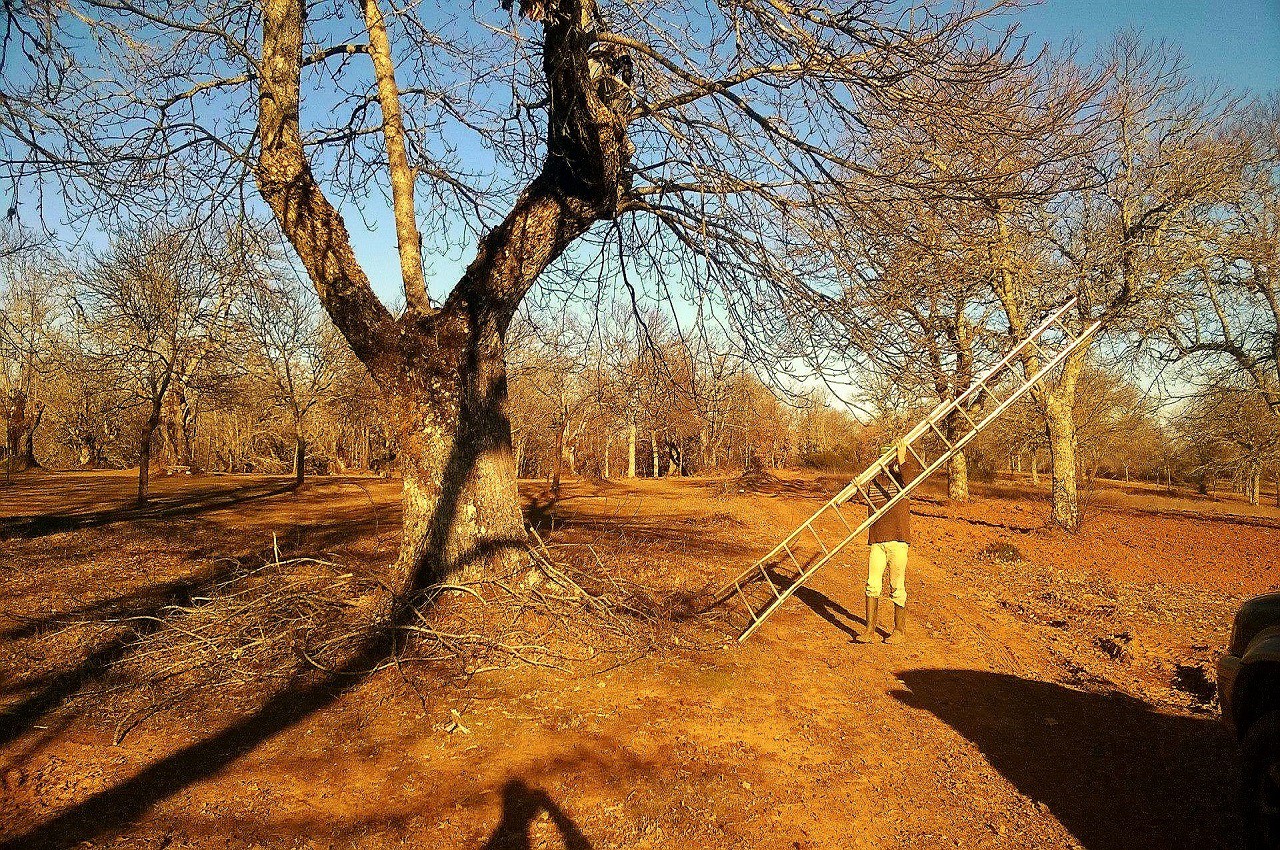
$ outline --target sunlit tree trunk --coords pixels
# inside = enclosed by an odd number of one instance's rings
[[[628,427],[628,455],[627,478],[636,478],[637,437],[637,425],[633,420]]]
[[[1070,530],[1078,529],[1080,521],[1077,488],[1077,467],[1075,426],[1070,407],[1065,405],[1058,395],[1054,393],[1049,402],[1045,413],[1051,459],[1052,486],[1052,508],[1051,519],[1057,526]]]

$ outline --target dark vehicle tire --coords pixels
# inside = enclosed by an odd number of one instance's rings
[[[1246,834],[1245,846],[1250,850],[1280,850],[1280,710],[1271,710],[1262,715],[1250,725],[1242,741],[1243,761],[1243,781],[1242,785]]]

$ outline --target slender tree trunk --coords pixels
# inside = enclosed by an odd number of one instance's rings
[[[1249,504],[1257,506],[1260,502],[1260,490],[1262,479],[1262,475],[1261,470],[1256,468],[1250,471],[1249,480],[1248,496]]]
[[[1052,522],[1067,530],[1077,530],[1080,522],[1077,488],[1076,434],[1071,408],[1063,403],[1061,397],[1053,396],[1046,407],[1046,419],[1051,459],[1052,483]]]
[[[608,481],[611,477],[610,462],[610,458],[612,445],[614,438],[614,433],[611,431],[606,438],[603,456],[603,478]]]
[[[969,496],[967,459],[963,450],[954,455],[947,463],[948,495],[949,500],[959,502],[967,501]],[[949,417],[945,427],[947,438],[954,443],[969,430],[959,413],[955,412]]]
[[[36,416],[26,430],[22,453],[18,462],[19,468],[28,469],[33,469],[39,466],[34,454],[34,435],[42,420],[45,407],[41,402],[37,408]]]
[[[152,446],[153,437],[160,424],[160,404],[155,404],[150,415],[141,428],[140,443],[139,474],[138,484],[137,503],[142,506],[147,503],[149,496],[149,476],[151,464]]]
[[[637,427],[635,422],[630,422],[628,428],[628,455],[627,478],[636,478],[637,440]]]
[[[565,441],[568,425],[567,418],[556,431],[556,446],[554,454],[551,481],[551,493],[558,495],[560,491],[565,454]]]
[[[969,496],[967,458],[963,450],[954,455],[948,462],[947,468],[948,490],[948,497],[949,501],[962,502],[967,501]]]
[[[658,478],[661,474],[660,468],[659,447],[656,429],[651,434],[652,470],[652,478]]]
[[[295,424],[295,447],[293,469],[294,473],[295,487],[303,484],[305,475],[306,443],[304,430],[300,421]]]
[[[1038,449],[1033,448],[1030,453],[1030,479],[1032,487],[1039,487]]]

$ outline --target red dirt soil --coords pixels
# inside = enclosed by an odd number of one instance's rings
[[[851,547],[744,644],[716,638],[699,622],[673,623],[638,659],[605,672],[516,665],[438,687],[393,668],[331,686],[278,687],[258,701],[135,716],[116,746],[128,699],[103,672],[137,647],[110,639],[121,616],[161,616],[166,605],[197,598],[228,558],[310,555],[374,574],[394,556],[399,518],[397,480],[324,478],[293,491],[285,479],[257,477],[162,478],[147,509],[132,508],[127,473],[31,473],[0,494],[0,847],[591,848],[1197,848],[1236,847],[1234,743],[1218,723],[1211,690],[1213,660],[1227,639],[1232,611],[1244,597],[1280,586],[1280,510],[1121,488],[1091,493],[1084,530],[1075,536],[1044,528],[1046,500],[1021,481],[979,486],[971,504],[947,505],[935,487],[916,501],[908,581],[913,637],[905,646],[852,644],[860,624],[866,549]],[[550,544],[589,543],[603,562],[630,568],[664,590],[700,589],[744,568],[844,482],[838,478],[784,475],[749,486],[713,479],[568,483],[557,501],[533,481],[521,487]]]

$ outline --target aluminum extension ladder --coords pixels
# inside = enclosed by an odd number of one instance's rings
[[[1060,319],[1077,303],[1074,297],[1051,313],[1042,323],[959,396],[941,403],[904,436],[905,449],[924,471],[908,483],[893,474],[898,448],[892,447],[769,552],[718,591],[707,611],[737,597],[746,609],[750,621],[737,639],[743,642],[803,584],[920,483],[944,465],[971,440],[1071,354],[1085,344],[1101,325],[1098,321],[1073,334]],[[1007,388],[1001,383],[1034,353],[1039,357],[1040,367],[1002,400],[996,394]],[[868,506],[867,519],[853,523],[839,508],[850,501]],[[952,430],[950,440],[942,428],[949,418],[958,415],[963,431]],[[874,487],[882,501],[878,507],[870,488]],[[835,538],[835,543],[825,542],[819,531]],[[982,405],[977,422],[969,413]]]

